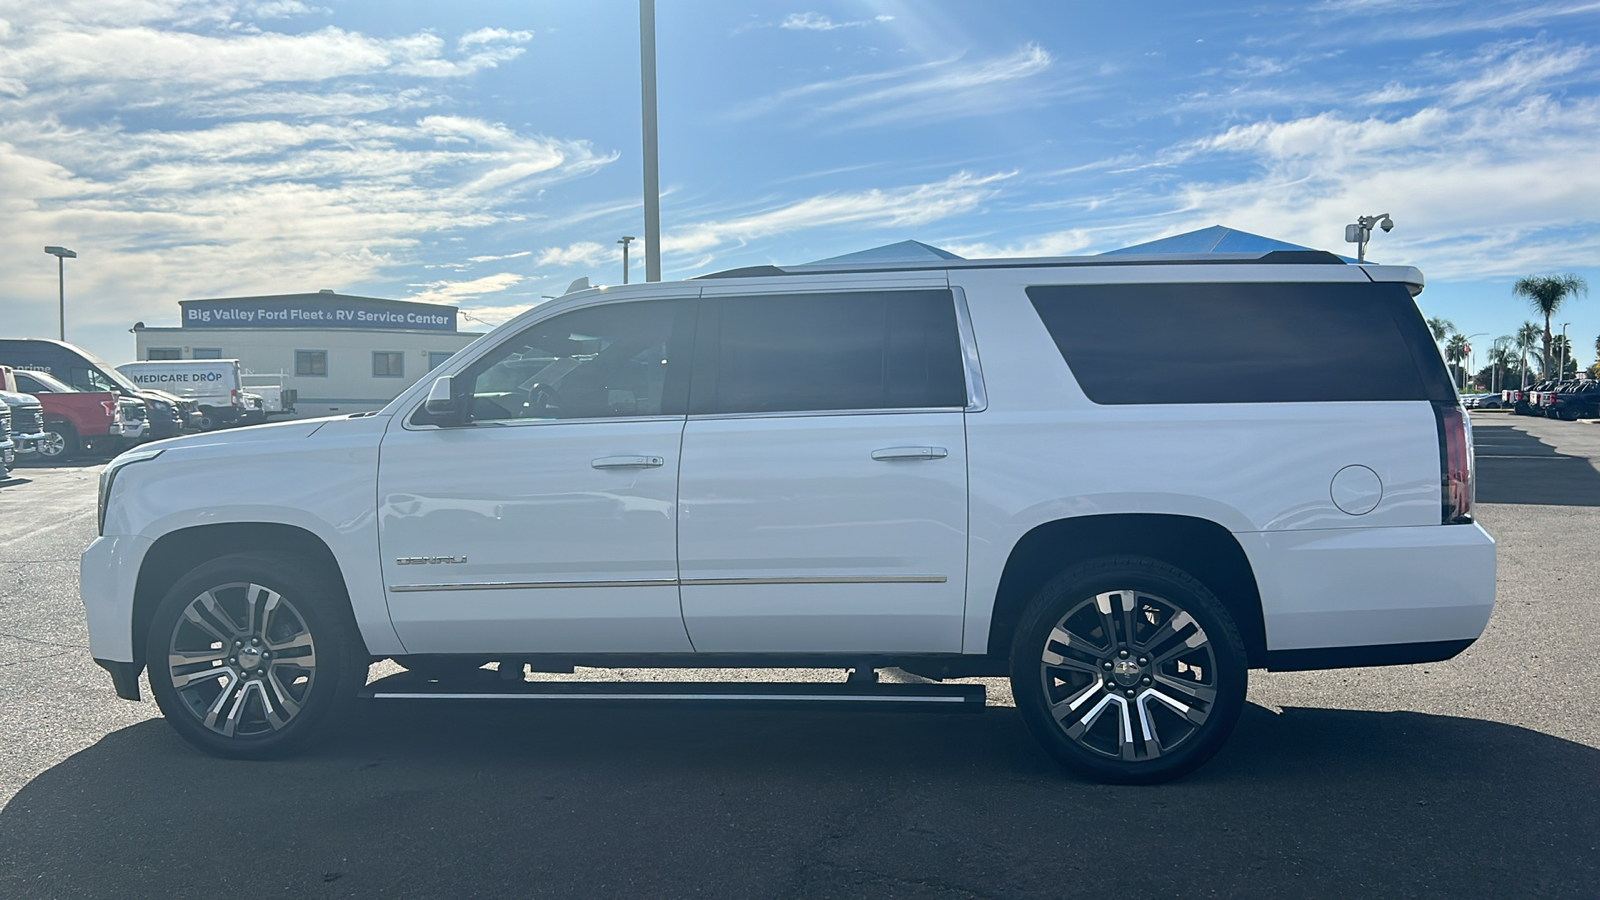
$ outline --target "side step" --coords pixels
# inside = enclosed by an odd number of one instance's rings
[[[704,706],[810,706],[911,709],[950,712],[982,712],[987,696],[983,685],[949,684],[746,682],[601,682],[564,681],[502,682],[494,680],[431,681],[398,674],[372,683],[362,692],[363,697],[380,700],[535,701],[540,702],[586,701],[593,703],[675,703]]]

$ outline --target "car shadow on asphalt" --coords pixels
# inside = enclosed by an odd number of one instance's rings
[[[1600,751],[1518,727],[1451,716],[1249,706],[1233,739],[1213,762],[1180,782],[1145,788],[1096,785],[1065,776],[1034,744],[1012,708],[992,708],[982,716],[572,707],[521,708],[367,703],[351,736],[300,758],[270,763],[215,760],[191,751],[158,718],[120,730],[31,780],[0,813],[0,896],[491,896],[982,897],[1128,894],[1140,896],[1594,896],[1600,816]]]
[[[1473,430],[1478,502],[1486,503],[1600,506],[1600,474],[1586,458],[1559,453],[1553,446],[1510,424],[1491,424],[1473,420]]]

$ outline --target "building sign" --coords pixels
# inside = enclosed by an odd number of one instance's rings
[[[453,306],[326,294],[309,294],[271,297],[180,301],[183,328],[343,328],[456,332],[458,309]]]

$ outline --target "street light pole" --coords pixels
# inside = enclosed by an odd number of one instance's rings
[[[1475,351],[1470,343],[1473,338],[1480,336],[1487,336],[1488,332],[1483,332],[1465,336],[1466,343],[1466,348],[1469,354],[1468,367],[1475,366]],[[1462,384],[1462,390],[1465,391],[1469,375],[1468,371],[1463,371]]]
[[[64,258],[77,258],[75,251],[59,246],[47,246],[43,249],[47,254],[55,256],[58,260],[58,339],[64,342]]]
[[[661,281],[659,188],[654,0],[640,0],[641,93],[642,109],[644,202],[645,224],[646,282]]]
[[[1562,358],[1560,367],[1558,369],[1558,380],[1564,379],[1568,345],[1566,333],[1569,321],[1562,324]]]
[[[615,243],[622,245],[623,257],[623,285],[629,284],[630,261],[629,263],[629,246],[632,241],[636,239],[634,236],[624,236]]]

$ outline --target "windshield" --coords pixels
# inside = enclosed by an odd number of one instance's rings
[[[142,390],[125,376],[107,363],[80,348],[77,352],[87,366],[71,366],[72,382],[81,389],[133,394],[137,395]]]
[[[25,370],[16,370],[15,374],[20,388],[26,393],[33,393],[37,391],[53,393],[72,393],[77,392],[73,387],[44,372]]]

